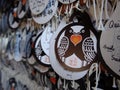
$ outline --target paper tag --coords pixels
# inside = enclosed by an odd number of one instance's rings
[[[55,72],[63,78],[65,79],[72,80],[76,80],[82,78],[84,76],[85,76],[88,71],[89,70],[84,70],[79,72],[73,71],[68,70],[66,69],[59,63],[58,58],[56,58],[55,46],[56,40],[57,42],[56,37],[58,37],[58,35],[62,29],[62,28],[66,26],[66,23],[64,19],[63,19],[60,24],[54,35],[52,36],[50,44],[50,61],[51,65]],[[66,66],[68,66],[72,68],[76,68],[80,65],[78,64],[76,64],[76,61],[75,59],[75,63],[72,59],[72,61],[68,59],[73,58],[77,59],[75,58],[77,57],[76,56],[72,56],[68,58],[67,59],[65,62]],[[60,43],[59,42],[61,41],[58,40],[58,46]],[[79,63],[79,59],[77,60],[78,62]],[[65,33],[61,34],[64,35],[64,34]],[[64,58],[63,59],[64,61]]]
[[[44,11],[44,10],[46,7],[49,1],[50,0],[29,0],[29,6],[31,11],[34,15],[38,15],[39,14],[43,11]]]
[[[34,50],[35,54],[34,54],[37,60],[41,63],[45,65],[50,65],[49,57],[45,54],[41,46],[41,34],[43,33],[40,33],[37,38],[35,42],[35,45]]]
[[[12,14],[17,12],[17,10],[16,12],[17,8],[14,8],[13,11],[10,12],[8,17],[8,21],[10,28],[14,29],[18,28],[18,27],[20,23],[20,22],[17,16],[15,16]]]
[[[23,5],[23,1],[19,1],[17,14],[18,14],[18,18],[21,19],[24,17],[27,12],[29,7],[28,2],[28,0],[24,0],[24,4]]]
[[[100,39],[100,49],[102,57],[105,63],[109,68],[109,70],[112,70],[111,74],[113,71],[115,75],[116,74],[118,76],[120,76],[120,11],[119,13],[120,7],[120,2],[118,2],[116,8],[114,12],[107,23],[106,22],[105,28],[106,30],[102,32]]]
[[[47,26],[42,34],[41,39],[41,45],[43,50],[46,54],[47,55],[49,56],[49,50],[50,46],[51,38],[52,37],[54,32],[50,30],[53,29],[49,26]]]
[[[56,0],[49,0],[49,2],[47,6],[43,12],[37,16],[33,16],[33,20],[37,23],[40,24],[44,24],[48,22],[54,15],[56,12],[58,4],[58,1]]]
[[[86,70],[90,67],[88,67],[95,59],[97,51],[97,42],[95,34],[90,30],[85,28],[87,27],[82,25],[83,24],[78,23],[74,23],[76,22],[68,24],[60,30],[56,38],[55,45],[55,54],[57,59],[62,66],[66,69],[76,71],[81,70],[79,71],[84,70]],[[81,68],[85,67],[84,68],[84,69]]]

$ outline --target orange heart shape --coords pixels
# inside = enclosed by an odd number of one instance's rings
[[[75,46],[82,41],[82,36],[80,35],[72,35],[70,38],[71,41]]]

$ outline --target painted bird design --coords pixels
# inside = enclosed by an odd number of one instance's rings
[[[59,44],[57,49],[59,57],[62,59],[64,58],[64,59],[70,56],[74,53],[77,57],[81,59],[82,61],[85,60],[88,62],[94,61],[92,60],[95,58],[96,54],[94,46],[94,44],[93,40],[90,36],[90,29],[89,31],[86,27],[78,25],[75,25],[71,26],[73,25],[69,26],[67,28],[67,25],[64,29],[63,27],[64,32],[65,30],[64,35],[60,41],[60,44]]]

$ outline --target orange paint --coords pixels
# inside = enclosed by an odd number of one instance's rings
[[[72,35],[70,38],[71,41],[75,46],[82,41],[82,36],[80,35]]]
[[[34,76],[36,75],[35,69],[34,71],[33,69],[31,74]]]
[[[56,83],[56,78],[52,77],[51,76],[50,80],[55,86]]]
[[[15,11],[13,14],[14,17],[17,17],[17,13]]]
[[[64,14],[66,9],[66,5],[62,5],[60,9],[61,9],[61,14]]]
[[[32,42],[31,47],[34,48],[34,42]]]
[[[85,5],[87,0],[79,0],[81,6],[84,6]]]
[[[12,85],[11,90],[15,90],[13,86]]]
[[[22,0],[22,5],[25,5],[26,4],[26,0]]]
[[[107,71],[103,64],[100,64],[101,71],[106,72],[107,72]]]

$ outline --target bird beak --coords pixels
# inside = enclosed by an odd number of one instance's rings
[[[75,46],[81,42],[82,40],[82,36],[77,34],[73,34],[75,35],[71,35],[70,39],[71,41],[74,45]]]

